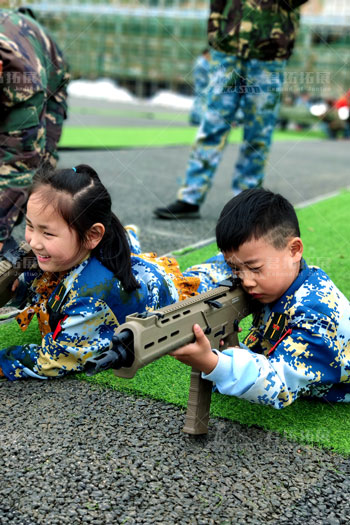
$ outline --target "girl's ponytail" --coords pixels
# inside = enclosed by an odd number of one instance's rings
[[[131,253],[126,231],[115,214],[111,212],[110,222],[106,227],[105,233],[99,245],[93,250],[93,254],[109,269],[113,272],[116,277],[120,280],[124,288],[127,292],[131,292],[140,287],[140,286],[132,272],[131,261]]]

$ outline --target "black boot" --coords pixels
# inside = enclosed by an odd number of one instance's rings
[[[176,219],[195,219],[200,218],[199,210],[199,206],[191,204],[181,201],[177,201],[164,208],[156,208],[153,212],[158,218],[165,219],[175,220]]]

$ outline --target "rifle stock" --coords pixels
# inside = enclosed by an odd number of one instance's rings
[[[218,287],[209,291],[150,313],[140,314],[133,314],[126,317],[126,321],[123,325],[119,326],[113,339],[113,350],[119,355],[112,366],[117,377],[132,378],[139,369],[155,360],[184,345],[194,342],[193,325],[196,323],[200,325],[210,341],[213,348],[221,349],[238,345],[238,324],[241,319],[251,313],[251,303],[248,297],[239,285],[238,279],[232,278],[220,283]],[[212,383],[202,379],[201,374],[198,370],[192,369],[188,404],[185,424],[183,431],[189,434],[207,434],[208,426]],[[219,346],[222,340],[224,345]]]

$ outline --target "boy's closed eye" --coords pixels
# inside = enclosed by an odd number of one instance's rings
[[[248,265],[247,269],[252,272],[255,273],[257,273],[261,271],[263,267],[262,266],[258,267],[249,267]]]
[[[256,273],[260,272],[263,268],[263,266],[259,266],[253,267],[247,265],[246,268],[240,268],[234,265],[230,264],[229,265],[233,273],[237,274],[246,271],[246,270]]]

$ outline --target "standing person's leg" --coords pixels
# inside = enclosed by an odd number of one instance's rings
[[[23,215],[28,195],[28,190],[31,183],[35,167],[39,167],[40,161],[40,155],[43,150],[45,141],[40,139],[42,133],[45,137],[44,129],[38,125],[30,128],[11,133],[1,133],[0,137],[1,141],[0,154],[0,252],[6,240],[10,239],[14,226],[20,222]]]
[[[0,191],[0,252],[7,240],[11,238],[12,231],[15,225],[20,222],[23,214],[28,196],[28,186],[26,187],[17,187],[7,188]]]
[[[236,165],[232,185],[235,195],[245,189],[261,186],[264,178],[266,161],[270,148],[272,136],[278,115],[280,99],[283,84],[285,61],[261,61],[253,59],[246,61],[246,75],[245,84],[242,88],[242,108],[244,115],[244,139]]]
[[[6,113],[6,117],[0,126],[0,247],[6,240],[11,238],[13,227],[20,222],[27,199],[29,186],[31,185],[33,175],[43,161],[46,142],[45,109],[46,103],[43,91],[39,91],[22,103],[11,106]],[[8,93],[12,100],[16,95],[16,88],[11,85],[8,89]],[[35,91],[35,85],[27,84],[28,94]]]
[[[350,119],[348,118],[345,122],[344,134],[344,138],[349,139],[350,137]]]
[[[0,149],[0,251],[6,240],[11,238],[12,231],[15,225],[20,223],[25,207],[28,196],[28,191],[35,170],[40,168],[42,162],[45,145],[45,126],[39,125],[11,133],[1,133],[0,138],[2,143]]]
[[[239,105],[240,94],[238,89],[233,88],[240,82],[239,70],[241,61],[233,56],[218,52],[212,52],[213,67],[208,92],[208,102],[207,109],[198,132],[197,138],[188,163],[184,181],[178,192],[176,202],[164,208],[158,208],[153,212],[160,218],[172,219],[183,218],[199,218],[198,210],[211,186],[214,175],[220,161],[234,117]]]
[[[56,168],[58,159],[58,155],[57,151],[58,143],[62,134],[63,122],[66,117],[66,112],[64,107],[57,107],[57,112],[46,113],[46,141],[45,152],[43,156],[43,161],[49,163],[52,168]]]
[[[67,101],[67,88],[70,77],[65,65],[60,62],[55,72],[54,80],[56,80],[55,88],[58,85],[55,92],[51,93],[51,85],[46,86],[48,95],[45,110],[45,119],[46,139],[44,161],[49,163],[55,169],[58,159],[57,147],[61,136],[64,121],[67,117],[67,112],[68,108]]]

